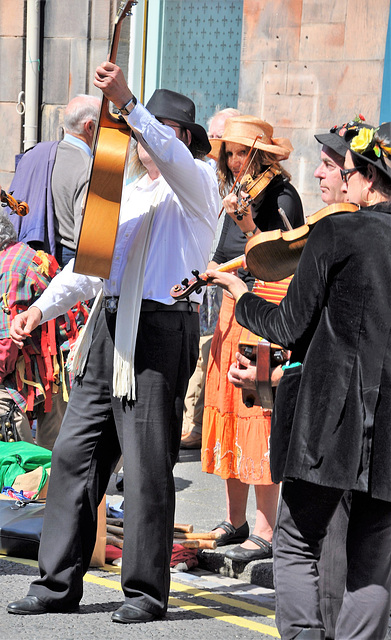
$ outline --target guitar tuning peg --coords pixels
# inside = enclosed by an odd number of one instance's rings
[[[189,281],[186,277],[184,280],[182,280],[181,284],[185,287],[187,287],[189,285]]]
[[[201,293],[202,289],[200,286],[197,290],[196,288],[196,294],[197,294]]]
[[[190,272],[193,274],[197,279],[199,275],[199,270],[195,269]]]

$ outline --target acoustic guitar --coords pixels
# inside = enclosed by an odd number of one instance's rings
[[[87,275],[96,276],[107,279],[110,273],[113,253],[117,230],[123,182],[123,177],[128,146],[131,130],[123,118],[110,112],[108,99],[103,95],[99,119],[95,132],[90,180],[85,200],[82,216],[82,222],[75,259],[74,271]],[[109,61],[115,63],[118,48],[121,24],[123,19],[131,13],[131,7],[137,4],[137,0],[120,3],[115,22],[109,56]]]

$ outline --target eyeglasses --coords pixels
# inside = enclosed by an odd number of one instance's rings
[[[349,169],[340,169],[341,177],[345,184],[348,184],[348,175],[358,171],[358,169],[356,168],[351,168]]]

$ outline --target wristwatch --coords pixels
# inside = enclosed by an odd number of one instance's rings
[[[249,239],[250,238],[254,236],[257,229],[256,225],[252,231],[250,231],[244,232],[245,237]]]
[[[132,110],[137,103],[137,99],[136,98],[133,94],[132,97],[119,111],[123,116],[129,115]]]

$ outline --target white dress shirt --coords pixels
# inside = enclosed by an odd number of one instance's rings
[[[156,210],[146,264],[143,292],[143,299],[150,299],[166,304],[174,304],[170,294],[171,287],[186,277],[191,278],[191,269],[198,269],[201,273],[206,267],[218,219],[219,199],[215,172],[209,164],[200,160],[195,160],[185,145],[176,137],[173,129],[158,122],[139,102],[127,118],[140,144],[146,149],[161,173],[157,179],[151,180],[148,174],[124,187],[122,197],[118,229],[109,279],[103,281],[103,293],[107,296],[120,294],[126,261],[143,216],[149,211],[156,190],[163,183],[163,194]],[[102,281],[98,278],[74,273],[72,260],[53,281],[35,304],[43,313],[42,322],[57,316],[66,311],[78,301],[93,298],[102,287]],[[192,293],[191,300],[202,302],[203,294]]]

